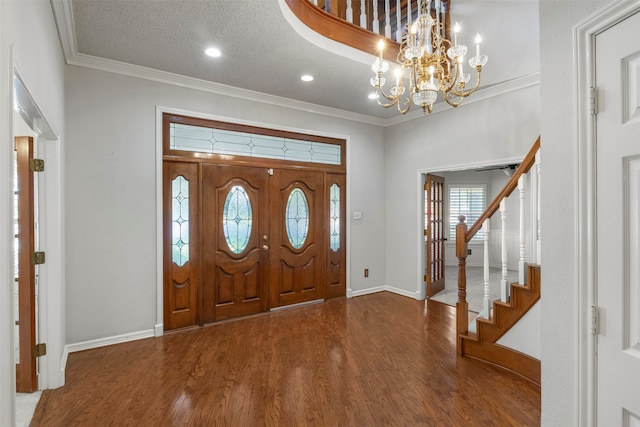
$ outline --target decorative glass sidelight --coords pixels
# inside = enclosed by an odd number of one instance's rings
[[[189,224],[190,220],[189,213],[189,181],[181,175],[172,180],[172,260],[179,266],[183,266],[189,259]]]
[[[330,247],[332,251],[337,252],[340,247],[340,187],[335,183],[330,186]]]
[[[286,205],[285,216],[286,229],[288,238],[293,248],[300,249],[303,245],[306,239],[309,227],[309,209],[307,199],[303,191],[299,188],[295,188],[290,194]]]
[[[229,192],[226,198],[223,210],[223,231],[228,247],[236,254],[240,254],[247,248],[251,234],[252,224],[252,211],[250,199],[246,191],[242,186],[236,185]]]

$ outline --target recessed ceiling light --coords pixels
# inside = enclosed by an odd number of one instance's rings
[[[205,49],[205,54],[211,57],[220,57],[221,55],[221,53],[219,49],[212,47]]]
[[[373,92],[368,95],[368,98],[372,100],[373,100],[377,98],[377,93],[375,92]]]
[[[302,81],[309,82],[314,80],[314,77],[310,75],[302,75],[301,78]]]

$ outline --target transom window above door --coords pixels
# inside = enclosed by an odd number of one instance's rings
[[[289,162],[344,166],[344,140],[255,127],[208,120],[202,120],[179,116],[165,115],[165,127],[168,140],[165,144],[165,155],[172,151],[176,152],[204,154],[222,156],[239,156],[260,159],[268,159]]]

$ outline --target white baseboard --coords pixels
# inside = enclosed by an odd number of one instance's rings
[[[356,290],[352,291],[352,297],[355,297],[369,294],[374,293],[381,292],[386,290],[386,286],[379,286],[377,287],[369,288],[361,290]]]
[[[154,335],[155,337],[159,337],[163,335],[164,331],[164,327],[162,322],[161,324],[156,324],[154,328]]]
[[[421,300],[422,298],[419,292],[409,291],[391,286],[379,286],[360,290],[352,291],[352,297],[355,297],[375,293],[380,292],[387,291],[404,296],[418,300]]]
[[[61,358],[61,362],[60,373],[59,382],[56,387],[61,387],[65,385],[66,381],[66,366],[68,358],[69,353],[68,348],[68,346],[64,346],[63,353]]]
[[[147,338],[156,336],[154,329],[139,331],[116,336],[108,337],[82,342],[65,345],[65,353],[71,353],[115,344]]]
[[[423,299],[422,298],[419,292],[412,291],[408,291],[403,289],[396,288],[392,286],[385,286],[385,290],[393,293],[408,297],[414,299],[419,300]]]

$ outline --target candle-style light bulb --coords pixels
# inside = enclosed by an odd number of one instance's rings
[[[479,35],[481,34],[477,34],[475,38],[476,48],[476,56],[479,57],[480,55],[480,46],[482,39],[483,38]]]
[[[383,53],[385,45],[385,43],[383,39],[380,39],[378,45],[380,62],[382,63],[383,57]]]
[[[458,35],[460,31],[460,24],[456,22],[454,26],[454,45],[458,46]]]

